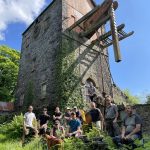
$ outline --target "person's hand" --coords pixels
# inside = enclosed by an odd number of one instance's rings
[[[117,119],[115,119],[114,118],[113,123],[116,123],[117,121]]]
[[[125,136],[124,135],[123,133],[121,136],[121,137],[123,140]]]
[[[130,139],[130,137],[132,136],[129,135],[125,136],[125,139]]]

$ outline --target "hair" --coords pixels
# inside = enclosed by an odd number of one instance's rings
[[[71,115],[76,115],[76,113],[74,112],[72,112]]]
[[[45,108],[47,111],[47,107],[43,107],[43,111]]]
[[[127,105],[126,106],[126,107],[130,107],[132,110],[134,107],[134,106],[129,104]]]

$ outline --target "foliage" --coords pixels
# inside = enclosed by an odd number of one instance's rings
[[[147,99],[146,104],[150,104],[150,95],[147,95],[146,98]]]
[[[6,135],[5,136],[9,139],[16,139],[21,138],[22,134],[23,120],[23,116],[22,114],[19,116],[14,116],[12,121],[9,123],[5,123],[1,125],[0,126],[0,134]]]
[[[55,85],[56,85],[56,90],[57,96],[53,99],[56,99],[55,102],[60,102],[59,105],[63,110],[66,106],[73,107],[74,105],[80,108],[84,108],[84,104],[82,98],[80,82],[81,79],[80,78],[78,60],[75,54],[76,53],[74,41],[72,41],[72,39],[64,37],[62,41],[62,43],[58,51],[59,51],[57,56],[56,71],[57,69],[55,77],[57,78]],[[61,98],[61,102],[60,100]]]
[[[20,53],[17,51],[6,46],[0,46],[0,100],[5,101],[10,101],[14,100],[14,92],[16,84],[18,72],[19,65]]]
[[[132,95],[131,92],[127,89],[123,91],[126,96],[127,96],[128,100],[127,99],[128,103],[133,104],[139,104],[140,102],[140,101],[139,97],[135,96]]]
[[[64,149],[67,150],[85,150],[88,148],[86,146],[81,139],[73,138],[67,138],[69,139],[65,139],[64,144]]]

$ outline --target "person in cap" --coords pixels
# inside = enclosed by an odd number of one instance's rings
[[[65,120],[66,124],[67,127],[69,123],[69,122],[71,119],[71,110],[68,106],[66,109],[66,111],[64,115]]]
[[[82,123],[82,117],[80,112],[77,107],[78,106],[74,106],[73,111],[74,112],[76,113],[76,118],[80,120]]]
[[[71,113],[71,118],[72,118],[69,123],[69,127],[70,127],[68,135],[70,138],[70,136],[79,137],[81,134],[82,133],[81,128],[81,122],[79,120],[78,118],[77,120],[76,113],[74,112]]]

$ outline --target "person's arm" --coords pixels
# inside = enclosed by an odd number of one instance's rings
[[[125,136],[125,126],[122,126],[121,135],[122,138],[126,137]]]
[[[141,124],[136,124],[136,126],[134,130],[124,138],[128,139],[133,135],[137,133],[141,130]]]
[[[101,110],[99,113],[101,120],[101,128],[103,131],[104,122],[104,118],[102,112],[101,114]]]
[[[54,114],[53,117],[54,121],[56,118],[56,116]]]
[[[71,133],[70,134],[71,137],[73,135],[81,132],[81,130],[80,126],[79,126],[76,131],[75,131]]]
[[[53,127],[50,131],[50,136],[54,138],[56,137],[53,135]]]
[[[117,121],[117,119],[119,115],[117,106],[114,107],[116,113],[115,116],[115,120],[114,118],[113,123],[116,123]]]

